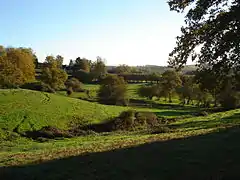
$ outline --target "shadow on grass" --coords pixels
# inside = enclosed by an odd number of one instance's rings
[[[167,111],[163,111],[154,113],[159,117],[166,116],[177,116],[175,117],[180,116],[192,116],[194,115],[192,111],[179,111],[173,110],[169,110]],[[177,117],[180,118],[182,117]]]
[[[122,149],[106,152],[95,153],[65,158],[37,164],[14,167],[2,167],[0,170],[0,177],[5,180],[10,179],[42,179],[46,180],[51,179],[90,179],[152,179],[195,179],[214,179],[218,180],[223,179],[240,179],[240,154],[239,156],[240,148],[239,138],[240,136],[240,129],[236,127],[233,128],[200,136],[191,137],[183,139],[178,139],[160,142],[156,142],[129,148]]]
[[[191,130],[196,129],[194,130],[201,129],[205,129],[219,127],[233,126],[240,125],[240,113],[237,113],[233,115],[228,117],[222,118],[221,117],[214,119],[216,120],[212,120],[206,121],[208,120],[196,121],[191,121],[179,124],[168,125],[170,126],[168,127],[175,128],[191,128]]]
[[[184,106],[180,104],[173,104],[169,103],[163,104],[165,103],[159,103],[151,100],[137,99],[130,99],[129,106],[138,107],[154,108],[159,109],[167,109],[184,110],[188,110],[190,111],[195,110],[195,111],[200,109],[199,107],[191,106]]]

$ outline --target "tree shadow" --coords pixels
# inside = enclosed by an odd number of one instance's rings
[[[167,125],[171,128],[191,128],[191,130],[196,129],[194,130],[201,129],[205,129],[219,127],[233,126],[240,125],[240,113],[234,113],[236,114],[227,117],[221,118],[222,117],[217,118],[217,116],[215,120],[206,121],[208,120],[195,121],[191,121],[179,124],[177,124]]]
[[[133,147],[111,151],[88,154],[45,162],[40,162],[36,164],[31,164],[22,166],[10,167],[2,167],[0,170],[0,175],[1,179],[36,179],[42,179],[46,180],[51,179],[90,179],[154,179],[214,179],[218,180],[223,179],[240,179],[240,174],[239,170],[240,166],[240,155],[239,157],[240,147],[239,139],[240,133],[240,129],[236,127],[204,135],[180,139],[171,140],[151,143]]]
[[[156,112],[155,114],[159,117],[166,116],[164,117],[171,116],[175,116],[180,119],[182,119],[181,115],[182,116],[191,116],[196,115],[191,111],[179,111],[173,110],[170,110],[166,111]],[[178,116],[180,117],[177,117]]]
[[[185,106],[180,104],[176,104],[166,103],[167,104],[156,102],[151,100],[141,99],[130,99],[129,102],[129,106],[138,107],[154,108],[159,109],[168,109],[185,110],[198,110],[201,108],[194,106]]]

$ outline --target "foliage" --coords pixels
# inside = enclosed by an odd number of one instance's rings
[[[97,60],[94,62],[93,63],[91,71],[92,74],[95,79],[100,80],[106,75],[107,71],[106,66],[104,61],[101,57],[97,57]]]
[[[72,87],[70,86],[68,87],[67,88],[67,94],[68,96],[72,95],[73,91],[74,92]]]
[[[63,58],[61,56],[57,56],[55,59],[53,56],[47,56],[42,70],[41,78],[42,82],[48,85],[53,89],[56,90],[60,89],[64,87],[64,83],[67,79],[67,73],[59,67],[63,66],[62,65]]]
[[[68,79],[65,83],[65,85],[67,89],[71,88],[74,92],[82,91],[82,84],[79,80],[75,78],[70,78],[72,79]]]
[[[211,105],[213,101],[213,97],[212,97],[211,93],[210,93],[206,90],[201,90],[201,87],[200,89],[199,84],[194,84],[193,88],[194,94],[194,100],[195,100],[199,103],[196,105],[204,107],[210,107],[210,105]]]
[[[168,70],[169,71],[165,71],[162,75],[162,79],[160,83],[162,87],[166,94],[168,94],[169,100],[169,102],[172,102],[172,97],[173,93],[177,87],[179,87],[181,84],[181,80],[179,75],[176,71]]]
[[[132,68],[129,66],[124,64],[122,65],[117,66],[114,70],[114,73],[119,74],[131,73]]]
[[[214,105],[217,106],[218,96],[219,92],[220,93],[223,82],[225,78],[217,75],[214,71],[208,70],[204,69],[206,70],[197,71],[195,77],[194,76],[195,81],[199,84],[200,89],[203,91],[208,91],[213,96],[214,100]]]
[[[128,104],[127,91],[127,85],[123,78],[116,75],[108,75],[102,80],[101,85],[99,90],[98,95],[100,102],[103,102],[109,104],[119,104],[126,105]]]
[[[42,82],[33,82],[31,83],[27,83],[21,86],[21,88],[26,89],[38,91],[40,91],[53,93],[56,91],[49,86],[49,85]]]
[[[158,86],[159,85],[154,85],[150,86],[148,85],[144,85],[140,87],[139,87],[137,92],[140,97],[147,97],[148,99],[152,99],[154,96],[159,97],[160,90]]]
[[[87,72],[82,70],[77,70],[79,71],[74,71],[72,74],[73,77],[77,78],[80,82],[87,83],[92,83],[93,79],[93,74],[91,72]]]
[[[82,58],[82,60],[79,56],[78,59],[77,57],[74,65],[75,66],[74,69],[77,70],[75,69],[79,70],[82,70],[86,72],[90,72],[90,70],[91,62],[85,58]]]
[[[239,46],[240,42],[240,20],[239,16],[240,8],[240,0],[211,0],[213,1],[205,0],[169,0],[170,9],[179,12],[188,9],[185,19],[186,26],[181,28],[182,33],[181,37],[177,37],[177,47],[170,54],[171,57],[169,63],[173,66],[181,67],[186,63],[189,58],[196,62],[200,70],[205,69],[211,70],[220,76],[227,75],[232,70],[234,74],[238,72],[240,67],[239,58],[240,50]]]
[[[190,104],[190,102],[192,102],[194,98],[194,78],[191,76],[182,75],[181,78],[182,83],[181,87],[177,88],[177,92],[183,104]]]
[[[240,107],[240,92],[236,90],[233,86],[232,82],[229,79],[228,83],[227,81],[224,88],[219,94],[219,101],[222,107],[224,107],[226,109],[233,109],[239,107]]]
[[[19,86],[25,83],[33,81],[35,78],[35,72],[34,67],[35,55],[31,49],[23,48],[4,48],[2,45],[0,48],[0,86],[10,88]]]
[[[156,72],[149,74],[148,76],[148,80],[152,82],[154,81],[157,82],[161,81],[161,75],[158,73],[154,73]]]

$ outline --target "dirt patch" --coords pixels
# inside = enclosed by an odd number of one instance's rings
[[[62,137],[66,138],[73,137],[73,135],[67,131],[61,130],[55,127],[49,126],[45,126],[47,127],[44,127],[39,130],[29,131],[25,131],[27,132],[23,133],[23,136],[34,139],[42,138],[53,139],[57,138]]]

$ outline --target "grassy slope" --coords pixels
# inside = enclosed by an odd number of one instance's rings
[[[74,98],[70,98],[59,95],[27,90],[0,90],[0,138],[6,136],[6,132],[11,131],[21,122],[20,131],[25,131],[35,129],[39,129],[44,126],[48,125],[57,127],[62,129],[66,128],[70,121],[78,119],[86,121],[92,123],[100,122],[109,118],[117,116],[123,111],[129,109],[128,107],[114,106],[108,106],[90,102],[85,101]],[[135,109],[139,111],[149,111],[156,112],[160,116],[169,116],[167,117],[176,116],[187,115],[191,112],[188,110],[177,110],[165,108],[161,109],[155,108],[135,108],[131,107],[131,109]],[[89,86],[86,88],[96,88],[96,86]]]
[[[176,132],[153,135],[122,135],[96,136],[84,137],[39,143],[30,141],[17,145],[18,144],[10,145],[0,153],[0,165],[10,166],[0,170],[6,179],[14,179],[18,177],[29,179],[128,179],[240,179],[240,174],[238,170],[240,166],[240,159],[239,153],[240,149],[239,140],[240,131],[239,127],[240,123],[240,109],[231,111],[213,114],[206,117],[191,118],[180,121],[171,125],[176,128]],[[21,165],[20,168],[10,167],[14,165]]]
[[[202,134],[206,134],[210,132],[218,131],[219,129],[223,129],[238,126],[240,125],[240,109],[230,111],[212,114],[206,117],[198,117],[183,119],[169,125],[170,127],[176,130],[172,133],[166,133],[154,135],[144,134],[110,134],[106,136],[97,136],[81,137],[69,139],[59,140],[55,140],[43,143],[40,143],[24,139],[20,139],[17,141],[21,143],[11,142],[4,143],[0,152],[2,156],[7,154],[11,155],[21,153],[27,154],[36,153],[44,153],[46,152],[51,154],[51,156],[45,158],[56,158],[62,153],[54,155],[50,153],[57,151],[63,151],[69,153],[77,154],[84,150],[92,152],[99,151],[103,151],[111,148],[115,149],[119,146],[112,145],[120,143],[122,146],[129,145],[134,145],[141,144],[145,142],[179,138],[193,136]],[[34,159],[38,159],[40,157],[32,157],[31,161],[34,161]],[[21,160],[24,161],[24,158]],[[66,150],[65,148],[69,148]],[[74,150],[79,149],[76,151]]]
[[[240,178],[238,171],[240,164],[239,154],[240,148],[239,142],[240,131],[239,127],[240,123],[240,109],[224,112],[216,113],[203,117],[194,117],[181,120],[168,125],[175,130],[174,132],[154,135],[146,134],[111,134],[104,136],[91,136],[68,139],[56,140],[40,143],[24,138],[20,138],[16,140],[7,142],[0,142],[0,171],[0,176],[6,179],[15,179],[18,177],[29,179],[96,179],[96,177],[104,179],[203,179],[222,179]],[[0,92],[0,128],[6,127],[10,130],[16,126],[17,122],[21,121],[24,117],[38,127],[45,125],[56,125],[64,128],[74,113],[79,117],[83,116],[90,121],[100,121],[110,116],[114,116],[126,108],[122,107],[106,106],[70,98],[38,92],[21,90],[4,90]],[[186,113],[190,110],[164,109],[148,109],[142,108],[142,110],[150,110],[166,116],[176,116]],[[29,130],[29,124],[25,122],[25,128]],[[11,166],[25,167],[23,168],[15,168]],[[230,128],[226,132],[224,128]],[[1,166],[8,166],[3,169]]]
[[[57,95],[27,90],[0,90],[0,128],[6,128],[10,131],[14,129],[21,121],[25,119],[25,120],[21,127],[22,130],[29,130],[30,124],[34,124],[33,128],[38,129],[42,127],[42,126],[51,125],[61,128],[65,128],[68,122],[73,119],[73,116],[80,119],[84,119],[90,122],[98,122],[106,119],[113,116],[117,116],[121,111],[128,109],[123,107],[110,106],[106,106],[98,104],[85,101],[79,100],[73,98],[69,98]]]

